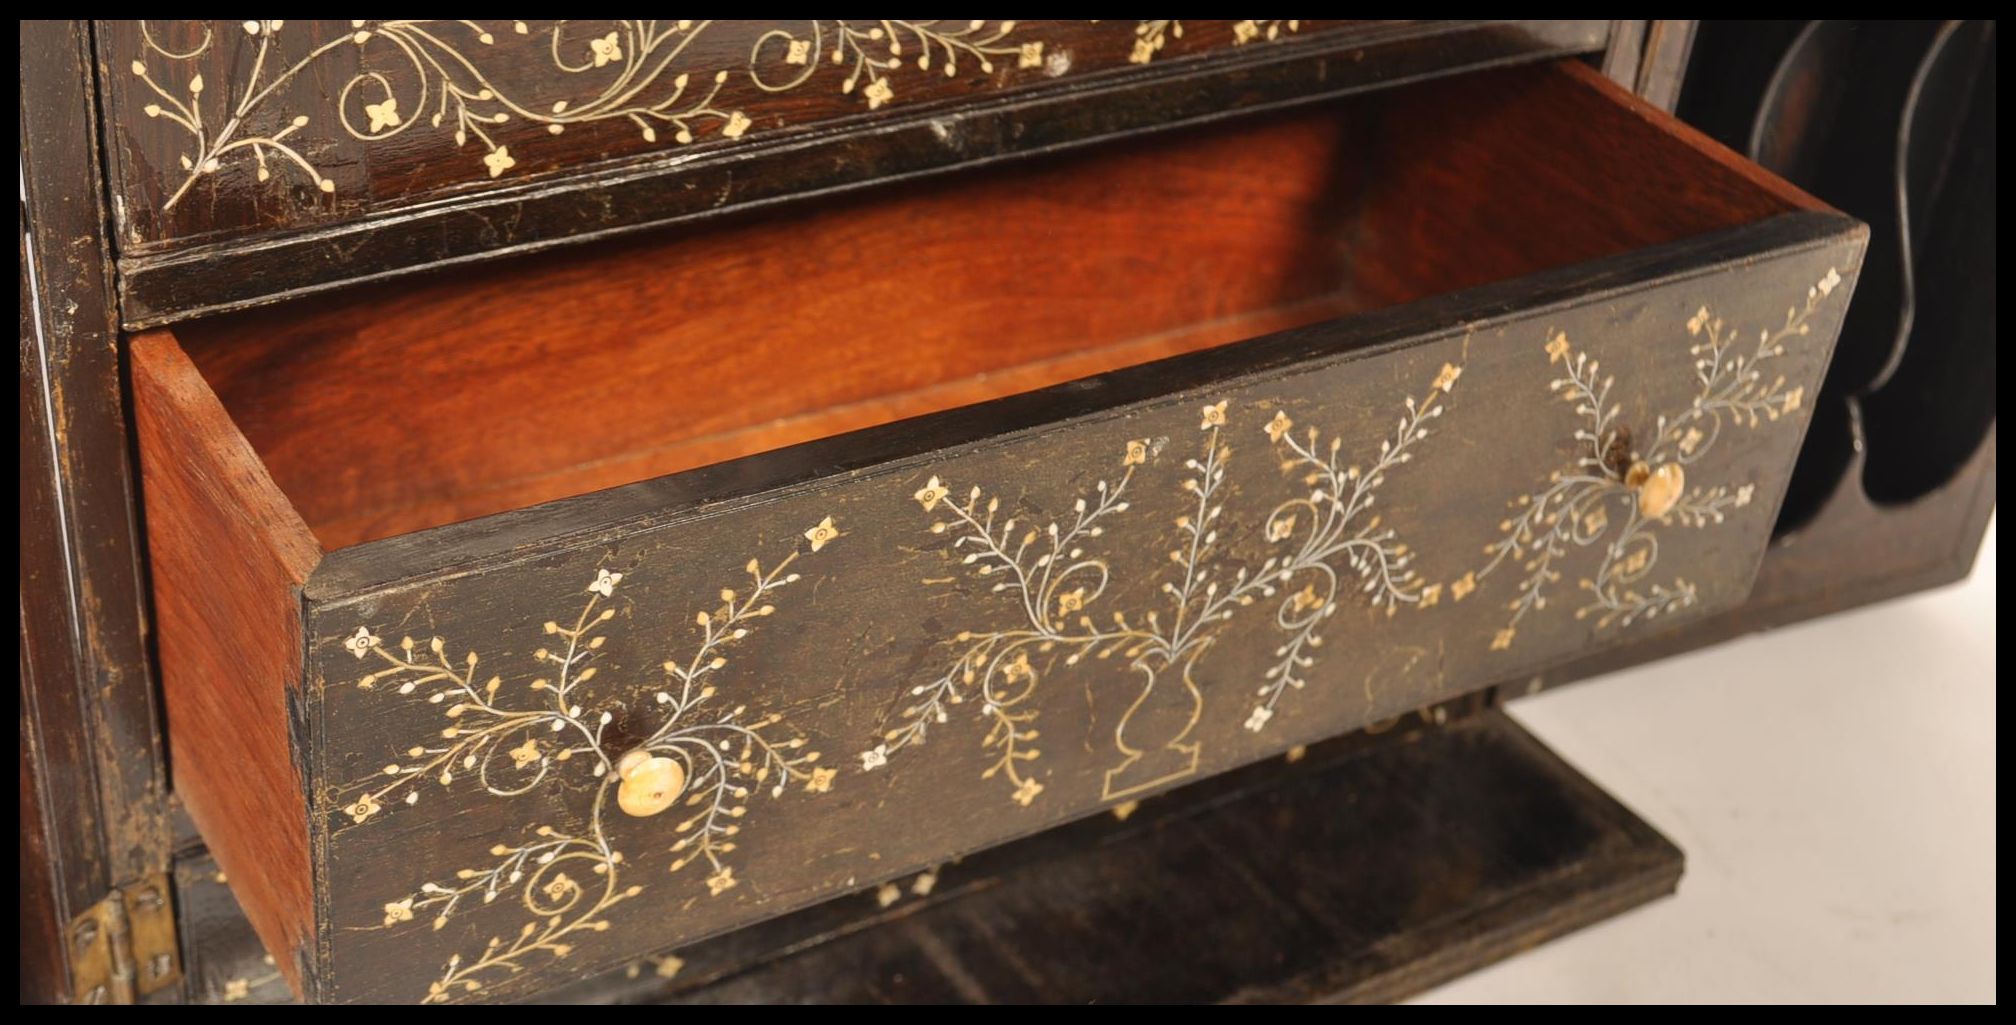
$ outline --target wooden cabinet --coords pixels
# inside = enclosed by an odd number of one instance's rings
[[[933,184],[894,187],[583,255],[578,251],[141,335],[132,366],[177,788],[282,965],[319,999],[508,996],[725,930],[1441,700],[1665,624],[1735,607],[1748,593],[1860,256],[1860,229],[1571,63],[1483,74]]]
[[[173,873],[210,924],[224,883],[295,994],[330,1003],[529,999],[750,926],[848,932],[815,905],[1217,776],[1428,709],[1480,711],[1493,688],[1729,633],[1773,571],[1773,531],[1869,241],[1866,228],[1619,87],[1583,59],[1625,39],[1611,22],[249,22],[105,22],[65,38],[94,55],[109,199],[100,305],[138,461],[139,555],[162,719],[174,795],[195,826]],[[1671,847],[1617,808],[1560,814],[1602,824],[1607,891],[1642,900],[1673,885]],[[23,816],[63,815],[25,726]],[[63,295],[24,281],[24,349]],[[1496,720],[1472,727],[1492,751],[1529,750]],[[24,414],[65,407],[24,372]],[[1537,755],[1510,777],[1565,780]],[[42,123],[29,156],[63,151]],[[40,177],[31,216],[59,205]]]

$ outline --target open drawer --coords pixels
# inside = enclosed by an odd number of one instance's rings
[[[1741,601],[1750,587],[1861,257],[1860,227],[1570,63],[1481,74],[818,205],[780,207],[708,227],[191,323],[134,339],[132,375],[176,786],[263,939],[307,997],[340,1001],[509,998],[896,876]]]

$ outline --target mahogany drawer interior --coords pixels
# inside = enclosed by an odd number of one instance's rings
[[[1468,77],[813,205],[800,205],[600,247],[497,264],[175,327],[172,332],[323,548],[334,548],[591,491],[1196,350],[1762,220],[1813,202],[1672,122],[1656,122],[1592,76],[1557,66]]]
[[[376,566],[427,551],[433,529],[1211,348],[1236,364],[1243,341],[1766,222],[1819,204],[1570,63],[1472,75],[945,178],[730,216],[718,222],[192,322],[135,338],[133,373],[176,784],[258,929],[298,988],[337,1000],[387,997],[330,964],[346,872],[328,866],[327,833],[348,824],[314,775],[317,691],[304,685],[304,650],[329,646],[301,610],[319,562],[350,545]],[[713,923],[576,955],[583,970],[839,893],[841,880],[780,889],[768,905]],[[468,522],[455,537],[550,548],[575,506],[562,502],[536,520]],[[941,857],[1029,831],[1038,823],[987,826],[935,853]],[[805,450],[840,467],[848,438]],[[386,845],[390,864],[427,858]]]

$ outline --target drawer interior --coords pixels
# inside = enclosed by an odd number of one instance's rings
[[[332,294],[174,327],[175,339],[325,550],[583,493],[1265,334],[1752,222],[1817,203],[1633,100],[1578,63],[1470,75],[920,183],[906,183],[661,230],[650,235]]]

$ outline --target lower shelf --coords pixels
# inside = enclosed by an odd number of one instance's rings
[[[935,872],[927,899],[901,887],[885,911],[863,897],[748,930],[683,953],[673,979],[612,996],[685,1002],[984,1003],[1383,1001],[1397,999],[1673,891],[1683,868],[1679,850],[1505,716],[1495,712],[1321,746],[1291,768],[1274,763],[1149,804],[1122,822],[1107,816]]]
[[[1085,820],[885,887],[748,928],[546,997],[555,1002],[783,1003],[1004,1003],[1379,1002],[1396,1000],[1674,891],[1683,855],[1668,841],[1498,710],[1463,712],[1452,704],[1375,734],[1358,734],[1312,748],[1292,764],[1263,763],[1154,799],[1128,813]],[[242,967],[223,954],[228,945],[214,918],[192,930],[191,974],[197,1000],[285,998],[251,942],[235,944]],[[185,889],[201,881],[201,870],[182,873]],[[184,899],[192,914],[208,902]]]

